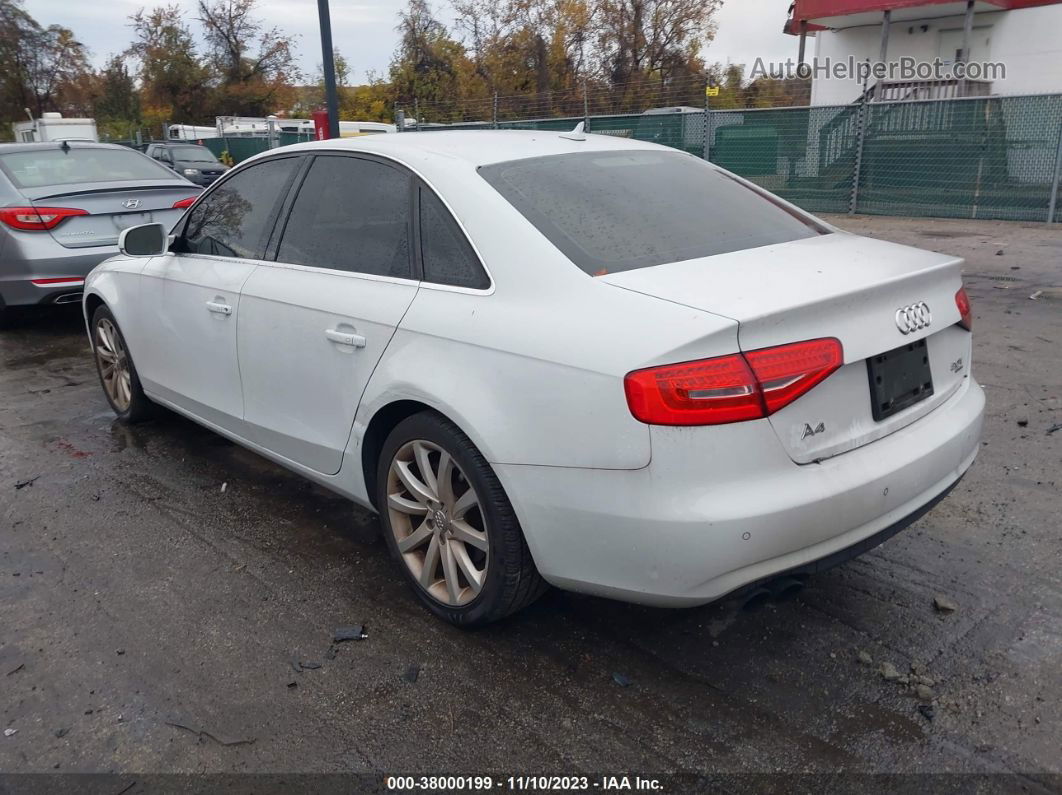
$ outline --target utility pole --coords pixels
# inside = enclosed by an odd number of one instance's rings
[[[328,0],[318,0],[318,6],[321,36],[323,63],[323,69],[328,117],[329,138],[339,138],[338,99],[335,75],[334,54],[332,40]]]

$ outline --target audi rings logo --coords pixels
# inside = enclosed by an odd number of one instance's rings
[[[917,303],[898,309],[895,316],[895,322],[901,333],[905,335],[927,328],[931,325],[932,319],[930,308],[926,302],[922,301]]]

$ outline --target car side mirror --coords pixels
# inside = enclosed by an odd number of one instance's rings
[[[161,255],[167,251],[169,244],[168,228],[162,223],[152,223],[131,227],[122,231],[119,237],[118,245],[122,254],[132,257],[148,257]]]

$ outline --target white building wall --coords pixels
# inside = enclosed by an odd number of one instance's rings
[[[1046,93],[1062,93],[1062,4],[1034,8],[975,14],[971,61],[991,60],[1006,64],[1006,80],[992,80],[992,93],[1008,95]],[[890,26],[887,60],[892,61],[907,56],[931,62],[938,56],[947,61],[953,57],[952,46],[961,36],[964,20],[962,16],[897,22]],[[851,55],[858,61],[877,61],[880,53],[881,25],[817,32],[813,50],[820,66],[827,56],[835,61],[845,60]],[[846,104],[858,99],[862,89],[857,78],[841,80],[816,76],[812,88],[812,105]]]

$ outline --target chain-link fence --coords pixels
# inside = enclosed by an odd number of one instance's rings
[[[503,119],[492,102],[493,118],[445,124],[419,123],[422,131],[473,129],[530,129],[561,132],[571,130],[583,120],[589,132],[660,143],[708,159],[813,212],[825,212],[1039,221],[1062,220],[1059,179],[1062,172],[1062,94],[884,102],[860,102],[839,106],[704,110],[701,82],[702,106],[674,105],[635,113],[593,114],[587,101],[584,114]],[[203,140],[218,156],[225,152],[237,163],[270,147],[266,137],[232,137]],[[279,145],[312,139],[312,133],[279,133]],[[686,85],[672,89],[671,99],[693,91]],[[651,102],[665,98],[660,93],[648,95]],[[608,104],[598,97],[598,108]]]
[[[688,106],[669,113],[655,110],[639,114],[574,116],[421,127],[425,130],[498,128],[565,131],[585,120],[589,132],[653,141],[704,157],[706,143],[708,159],[813,212],[845,212],[890,215],[1044,221],[1061,220],[1059,180],[1062,169],[1062,94],[849,104],[841,106],[700,111]],[[707,142],[704,135],[705,118],[708,122]]]

